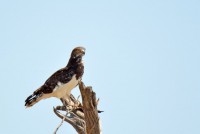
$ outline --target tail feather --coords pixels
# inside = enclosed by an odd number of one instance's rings
[[[33,94],[28,97],[27,98],[25,101],[26,102],[32,98],[33,96]]]
[[[28,97],[27,98],[25,101],[25,106],[27,107],[31,107],[32,106],[40,100],[39,98],[43,95],[40,93],[36,93],[38,94],[34,93]]]

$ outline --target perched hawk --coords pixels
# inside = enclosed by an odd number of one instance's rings
[[[25,105],[26,107],[30,107],[32,106],[41,100],[44,99],[52,97],[55,97],[60,99],[62,98],[69,99],[71,90],[77,86],[79,81],[80,81],[84,72],[84,66],[82,60],[82,58],[85,54],[85,48],[81,47],[77,47],[75,48],[74,48],[71,54],[71,56],[67,65],[67,66],[57,71],[51,76],[46,81],[42,86],[35,91],[34,90],[33,94],[28,97],[25,101]]]

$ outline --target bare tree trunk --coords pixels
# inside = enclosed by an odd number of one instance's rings
[[[79,86],[81,93],[83,105],[83,109],[85,117],[86,126],[86,130],[87,134],[100,134],[100,123],[98,115],[97,105],[96,94],[97,93],[93,92],[92,87],[85,87],[82,81],[79,85]]]
[[[65,121],[72,125],[77,132],[79,134],[99,134],[101,133],[100,126],[100,121],[97,108],[98,102],[96,99],[96,94],[97,93],[93,92],[92,87],[85,87],[84,83],[80,81],[79,86],[80,91],[81,93],[83,106],[77,98],[76,100],[72,94],[71,94],[70,98],[71,100],[69,101],[61,99],[63,106],[56,106],[58,107],[54,108],[54,112],[58,117],[62,119],[62,121],[58,127],[56,129],[54,133],[55,134],[64,121]],[[58,111],[60,110],[65,111],[68,113],[65,115],[62,114]]]

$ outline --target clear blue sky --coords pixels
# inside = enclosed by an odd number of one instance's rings
[[[0,5],[0,66],[1,72],[0,79],[1,83],[0,94],[0,130],[2,134],[48,134],[53,133],[56,126],[60,123],[60,119],[53,114],[52,107],[58,105],[62,105],[60,101],[53,98],[42,101],[30,109],[25,109],[24,104],[24,100],[50,76],[53,72],[66,65],[71,51],[76,46],[84,46],[87,50],[84,58],[85,64],[85,73],[83,79],[86,85],[91,85],[100,99],[99,109],[106,111],[100,115],[103,133],[108,134],[200,134],[200,7],[200,2],[197,0],[142,0],[138,1],[132,0],[112,0],[90,1],[86,0],[82,1],[66,0],[55,1],[49,0],[1,0]],[[75,134],[74,130],[69,124],[65,123],[58,132],[59,134],[70,133]],[[79,91],[77,87],[73,92],[75,96],[79,96]]]

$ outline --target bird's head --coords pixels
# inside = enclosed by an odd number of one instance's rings
[[[74,48],[71,54],[71,57],[75,59],[76,58],[82,58],[85,54],[85,48],[83,47],[78,47]]]
[[[71,55],[69,62],[67,66],[75,65],[81,63],[82,62],[82,58],[85,54],[85,50],[87,50],[83,47],[77,47],[73,49]]]

